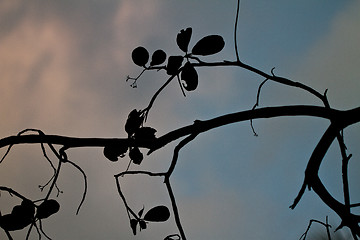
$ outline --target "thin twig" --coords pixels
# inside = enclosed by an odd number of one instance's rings
[[[310,229],[313,222],[318,223],[322,225],[326,228],[327,232],[328,240],[331,240],[330,231],[329,233],[329,228],[331,228],[331,225],[328,224],[328,218],[326,215],[326,223],[324,223],[318,220],[313,219],[312,218],[309,222],[308,226],[306,230],[301,236],[299,240],[306,240],[307,235]]]
[[[185,232],[182,226],[180,218],[179,213],[177,206],[175,197],[171,186],[169,178],[167,177],[164,182],[166,186],[168,192],[172,205],[173,212],[174,214],[175,222],[179,231],[180,235],[182,240],[186,240]]]
[[[178,160],[179,152],[183,147],[194,139],[199,134],[195,132],[194,133],[190,135],[181,141],[179,143],[174,149],[173,157],[169,168],[165,176],[165,178],[164,182],[166,185],[171,202],[175,220],[175,222],[178,228],[179,232],[181,236],[181,239],[186,240],[185,232],[184,232],[180,219],[179,212],[177,206],[176,201],[171,185],[170,181],[170,177],[174,170]],[[200,122],[198,121],[197,121],[193,124],[197,124]]]
[[[9,231],[5,230],[5,232],[8,238],[8,240],[13,240],[13,239]]]
[[[82,168],[73,162],[74,161],[67,160],[67,163],[69,163],[73,166],[78,170],[79,170],[82,175],[83,175],[84,181],[84,191],[82,197],[82,198],[76,212],[76,214],[77,216],[79,212],[81,207],[85,200],[87,191],[87,177],[85,173]]]
[[[258,88],[256,99],[256,103],[254,105],[252,109],[254,110],[258,105],[259,107],[260,95],[262,86],[265,84],[268,79],[266,79],[262,82],[261,83]],[[258,136],[258,135],[255,130],[253,124],[253,119],[250,119],[250,122],[251,128],[253,132],[254,136]]]
[[[127,203],[126,199],[121,189],[120,180],[119,182],[119,177],[120,175],[118,174],[116,175],[114,175],[116,183],[118,193],[122,200],[126,209],[129,220],[131,220],[130,214],[135,218],[139,220],[139,218],[135,212],[131,209]]]
[[[237,39],[237,34],[238,24],[240,8],[241,0],[238,0],[237,3],[237,7],[235,20],[234,31],[234,43],[235,51],[237,62],[240,62],[239,54],[238,50]]]
[[[137,88],[137,81],[147,69],[145,67],[138,76],[134,78],[134,77],[127,76],[126,81],[126,82],[130,80],[134,80],[132,81],[134,82],[129,85],[133,88]]]
[[[175,75],[170,76],[166,82],[157,90],[151,99],[148,105],[143,111],[145,112],[145,116],[144,121],[146,121],[150,110],[152,108],[153,104],[155,101],[157,97],[162,91],[174,78],[177,74]]]

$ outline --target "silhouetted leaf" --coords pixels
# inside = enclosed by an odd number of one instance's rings
[[[149,54],[147,50],[144,47],[140,46],[136,48],[132,51],[132,59],[135,64],[142,67],[145,67],[145,64],[148,62],[149,58]]]
[[[26,227],[32,223],[32,218],[27,217],[29,216],[24,216],[21,214],[7,214],[0,217],[0,227],[7,231],[13,231],[20,230]]]
[[[179,240],[182,238],[178,235],[180,234],[170,234],[172,235],[168,235],[164,240]]]
[[[160,50],[157,50],[153,53],[152,58],[150,64],[150,66],[158,65],[164,63],[166,59],[166,53],[162,50],[158,49]]]
[[[144,220],[154,222],[162,222],[168,220],[170,216],[170,214],[169,210],[166,206],[160,205],[161,206],[157,206],[151,209],[145,214],[144,219]]]
[[[29,216],[34,216],[35,212],[35,206],[33,202],[29,200],[26,200],[26,199],[22,201],[21,205],[25,214]]]
[[[24,228],[32,223],[34,219],[35,209],[35,205],[29,200],[23,200],[21,204],[22,205],[17,205],[13,207],[11,214],[7,214],[3,216],[0,216],[0,228],[1,226],[4,230],[11,231],[20,230]]]
[[[198,76],[197,72],[193,66],[190,62],[186,62],[182,70],[181,75],[181,79],[186,83],[182,85],[184,86],[184,88],[188,91],[192,91],[196,89],[198,85]]]
[[[21,205],[17,205],[13,207],[11,214],[16,215],[22,215],[23,213],[23,207]]]
[[[11,214],[14,215],[20,216],[23,218],[28,218],[32,219],[34,217],[35,211],[35,205],[29,200],[23,200],[21,204],[22,205],[16,205],[12,210]]]
[[[145,221],[144,220],[140,220],[139,222],[140,228],[140,230],[144,229],[144,231],[147,227],[147,225]]]
[[[138,220],[134,219],[130,219],[130,225],[134,235],[136,235],[136,230],[138,222]]]
[[[130,136],[138,129],[139,129],[143,121],[143,117],[141,115],[141,111],[137,111],[136,108],[129,113],[128,118],[125,125],[125,130],[128,134]]]
[[[207,55],[211,55],[220,52],[223,48],[225,44],[225,43],[222,37],[218,35],[209,35],[199,40],[195,45],[192,50],[192,54],[197,55],[205,56]]]
[[[177,35],[176,42],[180,49],[186,53],[187,53],[188,49],[188,46],[191,38],[192,32],[192,28],[190,27],[186,29],[182,29]]]
[[[139,140],[152,140],[156,138],[155,136],[156,130],[154,128],[148,127],[142,127],[137,130],[134,135],[135,139]]]
[[[112,144],[104,147],[103,153],[106,158],[113,162],[118,161],[118,157],[123,157],[124,155],[127,151],[128,147],[124,145],[118,145]]]
[[[174,75],[178,73],[178,71],[182,64],[183,58],[183,56],[170,56],[168,59],[167,70],[167,74],[170,75]]]
[[[43,219],[48,217],[58,212],[60,208],[60,205],[56,200],[52,199],[48,199],[50,200],[46,200],[39,205],[37,209],[37,212],[36,217],[39,219]]]
[[[144,209],[144,207],[138,212],[138,216],[141,217],[143,213]]]
[[[143,155],[139,149],[138,147],[134,147],[130,149],[129,155],[130,159],[134,162],[133,163],[138,165],[141,164],[141,163],[143,159]]]

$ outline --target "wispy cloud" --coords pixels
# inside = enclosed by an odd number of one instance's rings
[[[298,68],[297,78],[313,86],[320,91],[328,89],[328,96],[334,107],[349,108],[358,106],[359,100],[358,90],[360,86],[359,78],[360,74],[359,68],[360,56],[360,48],[358,47],[360,40],[360,33],[358,29],[360,25],[360,16],[358,13],[360,10],[360,3],[357,1],[353,1],[341,12],[332,21],[331,26],[327,33],[320,38],[306,53],[302,59]]]
[[[145,45],[151,52],[161,47],[170,54],[179,53],[175,43],[176,32],[181,28],[191,26],[195,29],[191,45],[206,34],[223,34],[226,39],[226,49],[218,56],[233,58],[232,33],[234,3],[190,1],[185,4],[170,2],[141,0],[137,1],[94,1],[87,3],[68,1],[55,2],[31,1],[1,1],[0,6],[0,112],[2,117],[0,128],[1,137],[12,135],[25,128],[32,127],[40,128],[49,133],[93,137],[125,137],[123,126],[128,112],[133,108],[142,108],[167,77],[163,72],[148,73],[140,80],[139,89],[131,89],[125,81],[126,74],[134,75],[140,70],[131,63],[131,50],[138,45]],[[256,240],[269,234],[277,239],[289,236],[299,236],[298,232],[288,233],[280,227],[282,223],[300,231],[287,207],[289,196],[295,195],[297,189],[290,193],[276,188],[272,191],[258,186],[272,179],[286,188],[295,183],[283,183],[278,174],[290,175],[285,171],[301,166],[288,162],[279,172],[272,169],[272,162],[281,163],[280,154],[289,157],[293,161],[306,161],[306,155],[291,144],[277,145],[278,139],[290,142],[288,126],[292,128],[293,133],[312,131],[307,125],[286,125],[283,120],[278,126],[258,121],[255,126],[268,137],[251,139],[251,130],[247,126],[245,136],[228,137],[236,128],[225,130],[223,135],[215,133],[199,137],[189,149],[194,152],[181,152],[181,158],[174,181],[174,189],[178,194],[184,224],[190,235],[197,239],[220,238],[224,236],[251,238],[253,232]],[[89,193],[81,215],[72,217],[80,199],[83,183],[79,173],[70,168],[64,169],[61,186],[65,193],[60,196],[63,202],[62,213],[56,216],[58,223],[46,225],[49,235],[67,233],[75,238],[97,239],[106,237],[112,239],[122,237],[127,240],[131,234],[124,208],[116,191],[113,175],[125,167],[128,160],[113,164],[104,160],[101,150],[71,151],[71,158],[82,166],[89,175]],[[355,1],[335,17],[327,34],[318,36],[319,42],[301,47],[308,50],[298,57],[290,77],[321,89],[329,88],[329,97],[334,106],[348,108],[358,104],[359,34],[358,28],[360,4]],[[159,135],[170,129],[192,123],[195,118],[206,119],[226,112],[252,107],[260,80],[255,81],[243,72],[220,68],[201,70],[199,88],[196,93],[190,93],[184,99],[176,81],[159,98],[149,118],[149,124],[159,129]],[[253,15],[244,9],[240,30],[243,58],[250,55],[254,58],[269,53],[264,59],[272,59],[271,51],[262,51],[258,49],[247,49],[246,43],[268,41],[260,38],[252,39],[258,26],[277,16],[266,8],[267,18],[261,18],[264,11],[255,6],[249,6]],[[9,170],[0,173],[1,183],[6,178],[14,181],[13,185],[22,188],[22,182],[17,181],[18,175],[25,176],[34,162],[40,165],[42,156],[38,145],[14,150],[5,163]],[[131,198],[139,194],[147,194],[153,204],[158,195],[165,202],[163,185],[147,187],[136,181],[125,181],[124,188],[132,192]],[[169,228],[155,227],[140,234],[137,239],[157,238],[160,233],[174,231],[173,221]],[[160,153],[156,152],[149,160],[162,167],[168,163],[172,153],[170,148]],[[49,176],[34,174],[22,179],[26,182],[41,182]],[[264,89],[262,101],[267,104],[267,100],[275,96],[270,86]],[[313,208],[305,202],[309,209],[297,223],[306,225]],[[257,26],[243,22],[249,17]],[[249,177],[256,178],[250,183],[242,184]],[[51,169],[44,165],[44,171],[50,174]],[[200,190],[192,195],[190,187]],[[265,38],[272,38],[269,28]],[[243,153],[241,160],[238,155],[250,150],[255,153]],[[237,168],[242,169],[242,175],[237,174]],[[288,56],[280,51],[275,55]],[[285,129],[283,134],[272,134]],[[280,223],[272,221],[279,216]],[[300,145],[309,146],[312,141]],[[274,142],[267,144],[263,139]]]

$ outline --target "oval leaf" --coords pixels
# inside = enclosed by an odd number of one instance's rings
[[[39,219],[43,219],[48,217],[58,212],[60,208],[60,204],[55,200],[53,199],[49,199],[51,200],[46,200],[39,205],[36,216]]]
[[[128,147],[125,145],[120,144],[120,145],[111,144],[106,146],[105,145],[103,152],[104,156],[111,161],[115,162],[118,161],[118,157],[123,157],[127,151]]]
[[[166,59],[166,54],[163,50],[159,49],[160,50],[157,50],[153,53],[151,63],[150,61],[150,66],[158,65],[164,63]]]
[[[184,86],[184,88],[188,91],[192,91],[196,89],[198,85],[198,76],[197,72],[193,66],[190,62],[187,62],[184,66],[182,71],[181,74],[181,79],[186,83],[182,85]]]
[[[187,53],[188,49],[188,46],[191,38],[192,32],[192,28],[190,27],[186,29],[182,29],[177,35],[176,41],[178,46],[183,52]]]
[[[218,35],[209,35],[199,40],[195,45],[192,50],[192,54],[197,55],[205,56],[207,55],[211,55],[219,52],[224,48],[225,44],[225,43],[222,37]]]
[[[27,199],[24,199],[21,203],[22,208],[26,215],[31,216],[33,217],[35,213],[35,206],[33,202]]]
[[[16,205],[12,210],[11,214],[29,218],[33,218],[35,213],[35,206],[32,202],[28,200],[24,200],[21,204],[22,205]]]
[[[141,152],[138,147],[134,147],[129,151],[129,155],[130,159],[134,162],[133,163],[138,165],[141,164],[141,163],[143,159],[143,154]],[[140,216],[142,213],[141,211],[141,214],[139,213]]]
[[[156,138],[155,134],[157,131],[156,129],[149,127],[141,127],[135,132],[134,137],[137,140],[154,140]]]
[[[149,58],[149,54],[147,50],[144,47],[140,46],[136,48],[132,51],[132,59],[135,64],[142,67],[145,67],[145,64],[148,62]]]
[[[174,75],[178,73],[178,71],[182,64],[183,60],[183,56],[170,56],[168,59],[167,70],[167,74],[170,75]]]
[[[135,133],[136,130],[140,128],[141,124],[142,124],[144,119],[141,115],[141,111],[137,111],[136,108],[129,113],[125,126],[125,130],[128,134],[130,136],[134,133]]]
[[[27,216],[24,216],[20,214],[7,214],[0,217],[0,227],[7,231],[13,231],[20,230],[26,227],[31,224],[33,219]]]
[[[158,206],[157,206],[151,209],[145,214],[144,219],[145,221],[158,222],[163,222],[169,219],[170,215],[169,209],[165,206],[162,205]]]

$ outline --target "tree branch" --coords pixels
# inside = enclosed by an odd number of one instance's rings
[[[209,130],[215,128],[233,123],[245,121],[252,119],[270,118],[286,116],[309,116],[322,118],[331,120],[342,119],[349,123],[345,125],[349,125],[360,121],[360,108],[356,108],[344,111],[337,110],[324,107],[303,105],[295,105],[291,106],[267,107],[227,114],[211,119],[203,121],[199,121],[195,126],[194,124],[183,127],[170,132],[154,140],[137,140],[129,138],[83,138],[54,135],[35,135],[33,134],[7,137],[0,140],[0,148],[12,145],[23,144],[30,144],[43,143],[66,146],[69,150],[70,148],[93,147],[104,147],[111,144],[130,146],[136,146],[149,149],[149,154],[173,141],[190,134],[196,131],[200,132],[204,132]]]
[[[318,144],[314,150],[310,158],[307,166],[305,172],[305,177],[303,185],[291,208],[294,208],[299,201],[304,192],[306,186],[313,189],[316,194],[321,198],[321,200],[335,212],[337,213],[342,220],[342,225],[350,228],[354,235],[360,236],[360,229],[357,223],[360,222],[360,216],[351,214],[347,206],[341,203],[334,198],[327,190],[321,181],[318,175],[318,172],[323,159],[330,146],[337,136],[340,130],[346,127],[349,123],[346,118],[342,121],[338,119],[337,121],[333,121],[320,140]]]

